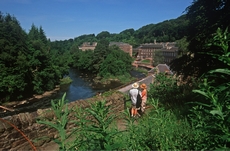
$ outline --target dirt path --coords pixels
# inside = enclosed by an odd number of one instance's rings
[[[150,82],[151,84],[154,79],[154,76],[150,75],[136,82],[141,83],[145,83],[148,87],[149,89]],[[119,91],[123,93],[126,93],[126,95],[128,91],[132,88],[132,84],[129,85],[118,90]]]

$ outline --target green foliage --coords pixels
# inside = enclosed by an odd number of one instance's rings
[[[162,74],[157,74],[152,84],[150,84],[150,89],[148,93],[148,95],[152,98],[157,99],[161,102],[163,103],[176,104],[180,104],[186,101],[189,101],[189,97],[193,87],[183,84],[179,85],[179,82],[175,77],[171,76],[167,76],[161,73]]]
[[[13,17],[8,14],[4,16],[4,15],[0,13],[0,48],[1,46],[0,55],[0,65],[1,71],[0,76],[2,80],[0,83],[0,99],[1,103],[8,101],[21,99],[25,98],[30,97],[34,94],[40,94],[48,90],[52,90],[59,82],[63,75],[67,73],[68,65],[71,60],[70,54],[66,52],[59,54],[51,49],[50,44],[45,35],[44,31],[41,26],[39,29],[32,25],[31,29],[27,35],[20,26],[19,22]]]
[[[199,129],[194,125],[192,125],[182,116],[178,117],[174,112],[179,108],[175,108],[172,110],[166,110],[161,102],[156,99],[150,98],[147,100],[152,109],[148,110],[141,118],[130,118],[130,112],[128,108],[124,113],[125,130],[118,130],[113,124],[116,119],[114,112],[109,106],[106,106],[106,101],[99,101],[94,103],[88,108],[84,109],[79,105],[74,112],[76,119],[73,121],[69,121],[67,115],[71,112],[67,108],[63,101],[65,96],[63,98],[51,106],[57,118],[50,121],[42,120],[37,122],[56,128],[60,136],[56,139],[60,149],[71,150],[196,150],[207,149],[206,144],[207,139],[203,139],[207,137],[207,132]],[[69,123],[75,124],[75,128],[71,129],[69,135],[66,134],[66,124]]]
[[[98,42],[102,40],[106,40],[110,42],[122,42],[127,43],[131,45],[135,48],[144,43],[153,43],[155,39],[159,42],[170,42],[181,39],[182,38],[187,35],[188,31],[187,29],[188,25],[188,21],[184,15],[181,16],[175,19],[168,20],[155,24],[151,24],[144,26],[137,30],[132,29],[126,29],[122,31],[119,33],[110,33],[107,31],[103,31],[95,36],[94,34],[82,35],[73,39],[71,39],[63,41],[57,41],[50,43],[58,50],[70,50],[71,46],[75,45],[80,46],[82,43],[87,42]]]
[[[163,52],[161,51],[155,51],[153,58],[153,66],[158,66],[156,65],[164,63],[164,59]]]
[[[87,51],[82,51],[78,53],[78,55],[79,59],[74,63],[74,66],[78,68],[78,69],[92,71],[93,69],[93,60],[94,52],[91,50],[85,50]]]
[[[96,38],[99,40],[103,40],[107,39],[108,41],[107,37],[108,39],[110,37],[110,33],[107,31],[103,31],[97,35]]]
[[[221,68],[212,70],[207,73],[203,76],[203,83],[200,84],[200,89],[192,91],[199,94],[203,96],[202,100],[193,103],[197,105],[193,107],[191,116],[191,120],[193,124],[196,128],[201,130],[206,133],[206,137],[203,138],[206,142],[205,148],[201,149],[225,149],[225,150],[230,148],[230,131],[229,127],[230,121],[229,119],[230,115],[230,91],[229,93],[230,84],[229,80],[230,76],[230,54],[229,49],[230,35],[226,29],[224,32],[219,28],[215,34],[213,39],[209,45],[210,47],[215,46],[222,48],[221,54],[217,55],[214,53],[209,53],[209,55],[218,59],[227,65],[227,68]]]
[[[145,68],[137,67],[139,68],[133,68],[133,70],[134,70],[141,73],[146,75],[147,77],[148,73],[148,71],[150,71]]]
[[[8,14],[5,17],[4,15],[0,13],[0,66],[1,70],[0,75],[1,80],[0,85],[0,94],[1,98],[0,99],[1,103],[5,101],[7,101],[11,99],[17,99],[21,98],[26,94],[21,94],[23,93],[30,90],[30,82],[29,80],[31,76],[29,70],[30,67],[28,61],[29,61],[27,45],[26,44],[27,36],[20,26],[19,22],[17,21],[15,17],[13,17]]]
[[[230,4],[228,0],[214,0],[210,1],[200,0],[194,0],[193,4],[189,6],[186,10],[187,12],[186,16],[189,20],[187,40],[189,42],[188,49],[188,53],[177,59],[172,62],[171,69],[172,69],[179,74],[184,75],[184,77],[188,77],[192,76],[199,77],[211,70],[221,67],[226,67],[226,64],[217,59],[207,54],[212,53],[217,55],[221,55],[221,49],[215,46],[209,47],[206,45],[213,39],[213,35],[218,27],[222,29],[226,29],[230,24],[230,20],[228,19],[230,15]]]
[[[99,41],[98,40],[95,35],[96,34],[87,34],[89,35],[83,34],[85,35],[82,35],[78,37],[74,38],[74,42],[73,40],[74,44],[75,44],[79,46],[85,42],[91,42],[89,43],[95,42]],[[59,43],[59,41],[56,42]]]
[[[178,48],[178,55],[180,58],[183,54],[184,55],[188,52],[188,48],[189,42],[188,44],[187,39],[188,38],[184,37],[181,39],[176,41],[176,45]]]
[[[61,79],[60,80],[60,85],[68,84],[72,83],[72,79],[68,76],[65,77]]]
[[[121,132],[118,131],[113,124],[114,120],[115,120],[115,116],[112,112],[110,106],[106,106],[105,101],[100,101],[90,105],[92,106],[84,110],[78,106],[75,111],[76,121],[69,121],[68,116],[70,111],[65,103],[65,93],[60,101],[56,102],[52,101],[52,110],[55,116],[55,120],[41,119],[36,122],[46,125],[53,128],[58,131],[59,137],[53,140],[59,145],[59,150],[71,150],[75,149],[82,150],[108,150],[121,149],[123,145],[118,136]],[[71,123],[75,124],[75,128],[71,130],[67,135],[66,129],[67,123]]]
[[[44,124],[48,126],[57,130],[59,135],[57,139],[56,137],[53,141],[59,145],[59,150],[63,150],[64,151],[68,149],[68,142],[66,141],[71,135],[67,134],[66,127],[66,126],[68,122],[68,118],[69,112],[68,107],[66,103],[67,101],[65,100],[66,92],[61,99],[57,101],[52,100],[51,103],[52,107],[51,108],[54,113],[55,118],[51,120],[47,119],[43,119],[42,117],[36,121],[38,122],[36,123],[43,124]]]
[[[189,122],[185,119],[180,119],[176,116],[172,110],[165,110],[161,103],[156,99],[148,99],[150,107],[152,105],[152,109],[148,112],[141,118],[136,119],[134,118],[130,118],[128,109],[125,113],[127,126],[122,138],[126,143],[126,149],[131,150],[196,150],[195,144],[200,142],[200,137],[202,133],[194,130],[194,128],[190,126]]]
[[[151,43],[155,40],[162,42],[166,42],[178,40],[182,38],[183,38],[183,36],[187,35],[187,31],[188,21],[185,17],[185,15],[182,15],[176,19],[166,20],[157,24],[150,24],[142,27],[136,31],[135,30],[134,37],[139,40],[137,41],[140,43]]]
[[[143,63],[150,63],[150,60],[146,59],[141,61]]]
[[[98,73],[98,75],[107,78],[113,76],[117,76],[126,75],[130,71],[132,66],[131,67],[132,58],[126,53],[120,49],[116,46],[113,46],[109,47],[109,43],[105,40],[101,40],[97,45],[94,51],[90,50],[82,51],[77,52],[77,56],[75,57],[76,61],[72,64],[76,67],[81,70],[87,70],[91,72]]]
[[[93,56],[93,63],[92,61],[93,68],[93,72],[98,73],[100,69],[100,67],[102,63],[105,59],[106,57],[110,52],[109,45],[109,41],[104,39],[100,40],[95,48]]]
[[[115,136],[120,133],[116,128],[115,130],[113,126],[111,129],[111,125],[113,121],[114,123],[115,115],[110,113],[112,113],[112,111],[111,109],[108,105],[107,107],[105,101],[101,101],[91,105],[93,106],[89,109],[86,109],[89,114],[89,116],[93,116],[93,120],[92,120],[88,123],[89,125],[82,129],[86,131],[87,131],[89,136],[90,136],[90,139],[87,140],[87,146],[89,146],[90,147],[86,149],[88,150],[110,150],[119,149],[123,146],[122,145],[120,141],[119,143],[114,139],[118,137]]]
[[[129,55],[129,54],[121,50],[117,47],[112,46],[109,54],[107,55],[105,59],[100,66],[99,75],[105,77],[112,75],[116,76],[121,75],[123,75],[132,69],[131,68],[132,59]]]

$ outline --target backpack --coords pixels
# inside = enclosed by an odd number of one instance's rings
[[[142,101],[141,95],[140,94],[138,90],[137,100],[136,107],[137,108],[141,107]]]

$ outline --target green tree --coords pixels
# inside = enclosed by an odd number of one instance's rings
[[[27,55],[28,51],[27,50],[26,39],[27,41],[27,36],[24,30],[20,27],[20,23],[18,22],[16,18],[8,14],[4,16],[0,11],[0,69],[1,70],[0,75],[1,80],[0,85],[0,90],[1,102],[3,102],[11,99],[15,99],[22,98],[24,94],[26,96],[25,91],[29,90],[29,86],[30,80],[31,75],[29,71],[29,66],[28,61],[29,59]]]
[[[186,55],[187,51],[188,53],[188,48],[189,42],[188,44],[187,39],[188,38],[184,37],[181,39],[176,41],[176,45],[178,48],[178,56]]]
[[[215,53],[217,56],[221,52],[220,48],[214,46],[210,47],[207,47],[207,42],[211,40],[213,35],[216,31],[218,27],[224,29],[230,26],[230,20],[228,19],[230,15],[230,2],[227,0],[213,0],[209,1],[201,0],[194,0],[192,4],[186,9],[187,13],[186,15],[189,20],[188,35],[187,39],[189,43],[188,50],[189,48],[189,52],[181,57],[172,62],[171,68],[179,74],[183,74],[185,77],[193,75],[193,76],[198,77],[212,69],[227,66],[217,59],[210,56],[208,53]]]
[[[106,57],[110,52],[109,45],[109,41],[104,39],[102,40],[100,40],[95,48],[94,52],[93,63],[93,70],[94,68],[93,72],[98,73],[100,68],[100,66]]]
[[[129,72],[131,69],[132,58],[130,57],[128,53],[126,53],[118,47],[116,46],[112,46],[110,47],[111,51],[102,63],[100,67],[100,69],[99,74],[104,77],[106,76],[115,75],[113,76],[123,75]]]
[[[160,50],[156,50],[153,57],[153,66],[157,66],[159,64],[163,64],[164,63],[164,59],[163,52]]]
[[[93,68],[93,64],[92,60],[93,62],[94,52],[91,50],[85,50],[87,51],[82,51],[79,53],[78,54],[79,59],[77,60],[75,65],[77,65],[75,66],[82,70],[86,70],[91,71]]]
[[[110,37],[110,33],[107,31],[103,31],[97,35],[96,38],[99,40],[106,39]]]
[[[29,47],[31,56],[30,61],[30,68],[33,74],[33,88],[34,93],[42,94],[44,91],[51,90],[57,85],[64,74],[67,74],[68,65],[72,62],[72,59],[70,55],[70,51],[67,51],[58,47],[60,49],[53,49],[49,44],[42,28],[41,26],[39,30],[33,24],[32,27],[28,34],[29,36],[30,34],[28,44],[29,42]],[[65,41],[64,44],[68,44],[68,41]]]

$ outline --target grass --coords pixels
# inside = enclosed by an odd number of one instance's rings
[[[141,61],[143,63],[150,63],[150,60],[146,59]]]
[[[62,79],[60,79],[60,85],[63,85],[72,83],[72,79],[68,76],[67,76]]]

